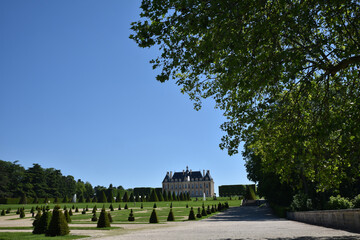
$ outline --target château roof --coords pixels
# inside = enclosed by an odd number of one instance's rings
[[[186,172],[184,169],[182,172],[174,172],[173,176],[172,173],[173,172],[167,172],[167,173],[163,181],[164,182],[168,182],[175,181],[179,182],[190,181],[200,181],[213,180],[210,174],[210,172],[208,169],[206,173],[203,177],[203,174],[199,171],[194,171],[190,170],[190,172],[187,166],[186,168]],[[205,169],[204,172],[205,174]]]

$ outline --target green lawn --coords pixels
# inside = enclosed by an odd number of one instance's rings
[[[24,239],[29,240],[27,239],[33,240],[47,240],[51,239],[51,240],[74,239],[78,239],[88,237],[88,236],[71,235],[52,237],[45,237],[45,235],[43,234],[33,234],[29,232],[1,232],[0,235],[0,240],[22,240]]]
[[[122,202],[120,203],[112,203],[114,211],[109,210],[110,203],[68,203],[64,204],[64,203],[59,204],[62,209],[66,206],[69,211],[73,206],[79,208],[79,212],[75,214],[75,209],[71,209],[74,215],[71,218],[73,224],[97,224],[91,221],[92,215],[92,209],[96,204],[97,210],[97,217],[99,217],[101,209],[104,206],[107,212],[110,212],[114,223],[148,223],[153,208],[154,202],[135,202],[137,203],[130,202],[126,203]],[[207,210],[207,206],[218,205],[219,202],[223,203],[228,202],[230,207],[235,206],[241,206],[241,200],[231,200],[228,198],[219,198],[216,200],[208,199],[205,201],[198,201],[194,200],[188,201],[162,202],[156,202],[157,207],[156,210],[159,221],[163,223],[166,222],[170,209],[170,205],[172,204],[175,221],[182,221],[187,220],[191,207],[193,207],[196,215],[199,206],[201,208],[203,204]],[[16,220],[18,216],[15,211],[20,207],[24,207],[27,214],[29,213],[31,208],[37,206],[41,207],[45,205],[37,204],[31,204],[21,205],[0,205],[0,210],[10,208],[12,209],[10,214],[6,214],[6,216],[15,216],[12,220]],[[130,211],[132,208],[135,218],[135,222],[128,222],[128,218]],[[87,207],[90,209],[85,214],[81,214],[82,210]],[[56,204],[49,204],[49,208],[53,209]],[[129,209],[124,209],[125,205],[127,205]],[[122,210],[118,210],[120,204]],[[143,209],[140,208],[141,204],[143,205]],[[187,204],[189,208],[185,208]]]

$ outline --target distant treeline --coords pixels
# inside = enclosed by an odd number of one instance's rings
[[[254,184],[249,184],[251,185],[223,185],[219,186],[219,196],[222,197],[238,196],[242,196],[246,198],[247,199],[256,199],[256,188]]]
[[[122,186],[114,187],[112,184],[107,188],[103,186],[98,186],[94,187],[88,182],[84,183],[81,179],[75,180],[73,176],[70,175],[66,176],[62,175],[61,171],[53,168],[42,168],[39,164],[35,164],[27,169],[19,165],[17,161],[11,162],[0,160],[0,197],[2,201],[13,202],[25,196],[29,203],[35,201],[45,201],[45,198],[60,202],[71,201],[75,193],[77,196],[77,201],[83,201],[81,202],[91,201],[94,199],[103,199],[103,193],[108,197],[125,195],[125,191]],[[133,189],[128,189],[127,191],[130,196]]]

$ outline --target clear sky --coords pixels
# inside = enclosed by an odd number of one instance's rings
[[[55,1],[41,0],[1,0],[0,5],[0,159],[7,161],[19,160],[19,164],[27,168],[38,162],[42,167],[60,169],[62,173],[89,182],[94,186],[98,185],[107,186],[111,183],[115,186],[121,185],[126,188],[141,187],[161,187],[161,183],[167,171],[182,171],[188,165],[191,170],[209,170],[215,182],[215,193],[219,185],[236,184],[249,184],[241,154],[231,157],[217,147],[223,134],[219,127],[225,120],[220,110],[214,109],[214,101],[206,101],[201,111],[195,111],[187,95],[180,94],[180,88],[172,81],[160,83],[155,80],[156,73],[148,62],[158,54],[157,49],[141,49],[127,37],[131,34],[130,23],[139,19],[140,1],[136,0],[97,1],[89,0],[59,0]]]

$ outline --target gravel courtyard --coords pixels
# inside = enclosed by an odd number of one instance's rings
[[[222,239],[226,240],[233,239],[253,239],[286,240],[317,240],[334,239],[338,240],[343,239],[351,240],[356,239],[360,239],[360,234],[305,224],[275,217],[271,214],[270,210],[266,208],[248,207],[234,207],[225,212],[204,220],[193,222],[181,222],[170,224],[154,225],[154,228],[127,232],[120,235],[106,236],[102,236],[101,239],[109,240],[122,239],[136,240],[138,239],[155,240],[169,239],[173,240],[178,239]]]

